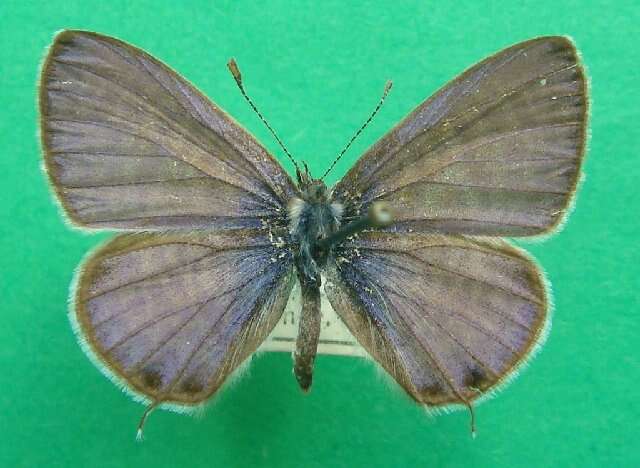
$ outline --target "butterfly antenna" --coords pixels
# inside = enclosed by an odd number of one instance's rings
[[[320,179],[324,179],[330,172],[335,166],[351,145],[355,140],[368,125],[381,108],[389,92],[392,87],[392,81],[390,80],[386,83],[383,94],[381,98],[376,107],[362,126],[360,127],[337,157],[323,175]]]
[[[297,171],[299,171],[298,165],[283,143],[269,124],[257,108],[256,106],[247,94],[243,86],[241,73],[235,59],[231,58],[228,62],[227,65],[235,81],[243,96],[276,140],[280,146],[294,165]]]

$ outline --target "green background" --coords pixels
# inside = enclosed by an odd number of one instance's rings
[[[5,0],[1,3],[0,96],[1,282],[0,373],[0,466],[298,466],[640,466],[638,443],[640,362],[638,356],[638,282],[640,258],[637,242],[639,194],[639,2],[537,0],[533,2],[426,1],[406,2],[247,2],[113,1],[97,3],[75,0],[36,2]],[[307,160],[316,172],[326,167],[377,101],[386,80],[392,77],[395,86],[381,113],[336,168],[334,180],[344,173],[364,150],[421,101],[463,69],[505,46],[542,34],[569,34],[577,41],[591,78],[593,97],[590,147],[585,169],[586,175],[574,212],[563,233],[545,242],[525,245],[544,266],[554,287],[556,311],[549,342],[521,376],[496,398],[477,408],[478,438],[470,438],[466,412],[429,418],[365,360],[319,356],[313,391],[306,397],[296,387],[289,354],[267,354],[257,358],[246,375],[221,393],[201,419],[158,410],[147,423],[145,443],[135,443],[135,427],[143,410],[97,371],[77,345],[66,316],[67,286],[81,257],[107,235],[85,235],[64,225],[40,169],[35,92],[39,62],[55,31],[65,28],[81,28],[113,35],[145,49],[179,71],[246,126],[282,160],[280,151],[238,93],[224,63],[233,55],[242,68],[247,87],[295,156]]]

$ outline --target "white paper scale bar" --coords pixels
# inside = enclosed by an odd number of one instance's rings
[[[324,291],[324,287],[321,287],[321,312],[322,318],[321,331],[318,348],[318,354],[328,354],[367,357],[367,353],[357,342],[353,336],[337,315],[328,300]],[[296,281],[284,312],[282,318],[260,348],[260,351],[281,352],[293,352],[298,331],[298,322],[301,310],[301,297],[299,285]]]

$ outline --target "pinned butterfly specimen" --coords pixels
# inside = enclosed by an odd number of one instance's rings
[[[451,404],[469,408],[512,376],[542,342],[549,324],[549,298],[542,272],[528,255],[502,238],[529,237],[554,232],[566,216],[575,193],[585,148],[588,102],[585,75],[573,43],[565,37],[542,37],[516,44],[471,67],[414,110],[361,157],[355,166],[332,188],[295,163],[296,183],[255,139],[178,74],[143,51],[113,38],[79,30],[58,33],[42,68],[39,99],[41,132],[46,171],[64,211],[74,225],[87,229],[124,231],[91,253],[79,268],[72,292],[70,315],[82,344],[107,374],[150,406],[181,408],[195,407],[209,399],[268,336],[281,317],[295,281],[299,284],[302,305],[294,354],[294,374],[302,390],[310,389],[320,329],[321,288],[352,335],[416,402],[434,410]],[[246,92],[234,61],[228,65],[244,97],[262,117]]]

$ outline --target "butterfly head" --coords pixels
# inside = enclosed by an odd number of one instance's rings
[[[303,200],[309,203],[324,203],[329,201],[329,192],[325,183],[320,179],[314,179],[311,174],[307,165],[306,162],[303,162],[304,171],[302,171],[296,167],[296,174],[300,193]]]
[[[313,178],[304,188],[302,191],[302,198],[307,202],[312,204],[321,203],[327,203],[329,200],[329,192],[326,185],[322,180],[317,179],[313,180]]]

